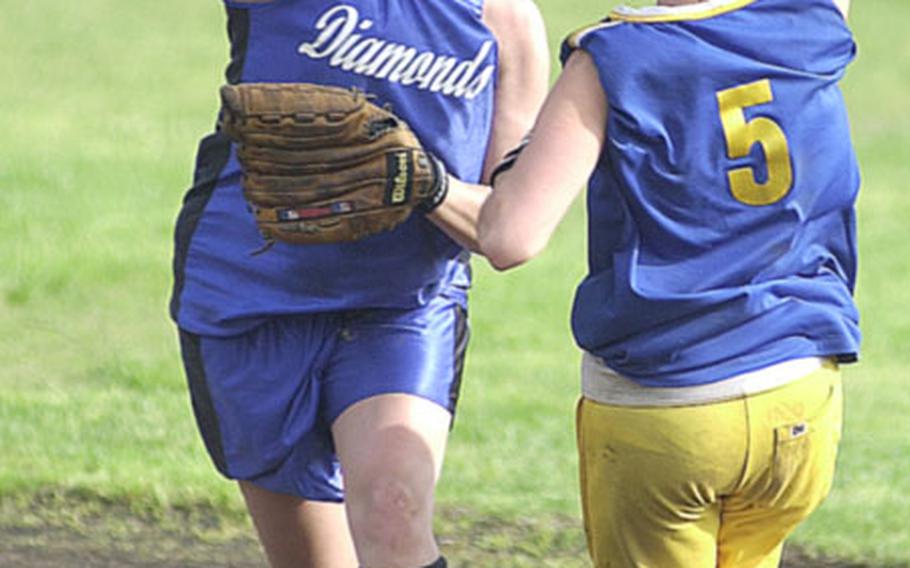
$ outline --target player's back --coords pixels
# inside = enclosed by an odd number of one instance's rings
[[[608,21],[579,33],[568,42],[590,53],[597,66],[609,106],[606,148],[588,189],[590,274],[579,287],[572,323],[579,343],[616,370],[651,386],[676,386],[710,382],[792,358],[811,356],[854,357],[859,345],[858,318],[850,296],[855,278],[854,200],[860,183],[843,100],[837,84],[855,51],[851,33],[831,0],[717,0],[683,7],[616,10]]]

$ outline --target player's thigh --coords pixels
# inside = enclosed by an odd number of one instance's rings
[[[659,408],[634,408],[605,405],[584,398],[578,405],[577,427],[583,512],[590,553],[597,567],[714,568],[716,560],[716,536],[718,528],[721,496],[734,488],[742,469],[746,453],[746,418],[740,401],[691,407]]]
[[[375,482],[385,480],[404,483],[403,489],[411,493],[415,503],[423,503],[432,498],[432,491],[439,476],[448,435],[451,416],[446,409],[427,399],[405,394],[385,394],[365,399],[346,409],[334,423],[332,429],[338,454],[344,471],[346,491],[349,501],[358,490],[376,486]]]

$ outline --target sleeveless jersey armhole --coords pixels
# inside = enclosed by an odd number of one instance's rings
[[[583,43],[588,34],[603,29],[619,25],[625,22],[612,20],[609,16],[596,23],[586,25],[570,33],[563,41],[560,48],[560,61],[564,66],[573,52],[578,49],[584,49]]]

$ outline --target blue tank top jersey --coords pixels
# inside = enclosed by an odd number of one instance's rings
[[[377,104],[387,104],[410,124],[425,145],[459,178],[476,183],[480,178],[490,133],[497,62],[497,44],[491,32],[482,22],[482,0],[353,0],[337,3],[302,0],[278,0],[265,4],[226,1],[232,58],[226,74],[229,82],[307,82],[357,88],[375,95]],[[187,194],[177,224],[174,262],[175,284],[171,301],[171,316],[186,330],[203,335],[229,335],[247,331],[269,316],[368,308],[406,308],[420,306],[445,289],[463,294],[469,283],[467,253],[421,215],[415,214],[396,230],[352,243],[306,246],[279,243],[261,255],[250,254],[264,245],[242,195],[240,169],[230,141],[217,131],[200,143],[193,186]]]
[[[713,0],[683,7],[619,8],[601,23],[572,35],[563,46],[564,63],[575,48],[592,55],[609,105],[605,147],[588,187],[589,272],[577,289],[571,322],[579,346],[603,359],[608,367],[648,387],[677,387],[710,383],[800,356],[831,356],[847,362],[857,358],[860,339],[858,316],[852,297],[856,271],[855,202],[860,182],[842,95],[837,85],[856,52],[851,33],[831,0]]]

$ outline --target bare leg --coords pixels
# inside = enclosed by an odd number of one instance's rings
[[[413,568],[430,564],[440,556],[432,529],[434,488],[440,473],[451,417],[447,410],[423,398],[401,394],[374,396],[351,406],[333,424],[333,434],[344,474],[348,517],[359,558],[364,568]]]
[[[356,568],[358,564],[349,532],[343,504],[337,503],[306,501],[294,496],[276,493],[260,488],[249,482],[240,482],[240,487],[260,539],[272,568]]]

